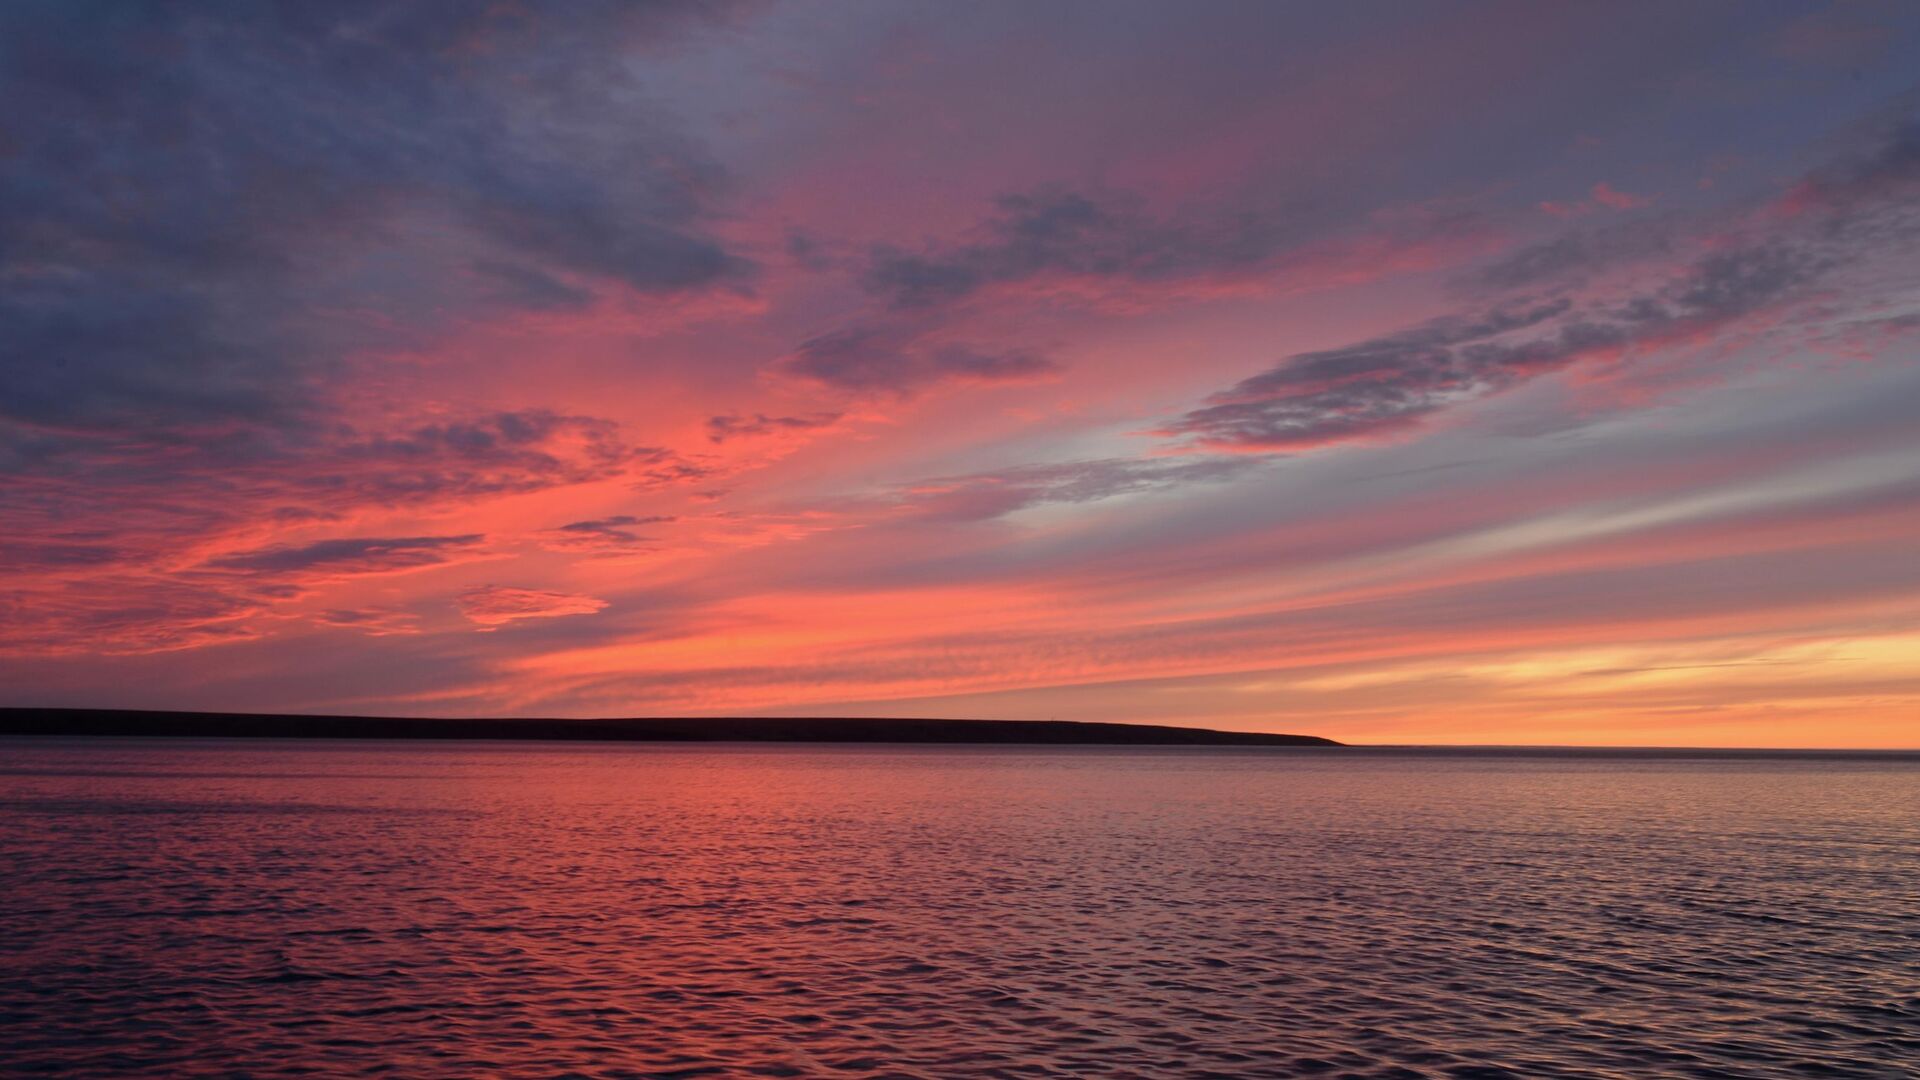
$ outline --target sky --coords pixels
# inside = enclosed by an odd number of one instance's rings
[[[11,704],[465,716],[878,715],[1134,721],[1318,734],[1358,742],[1916,747],[1920,736],[1920,7],[1905,3],[1007,2],[73,3],[20,0],[0,8],[0,698]]]

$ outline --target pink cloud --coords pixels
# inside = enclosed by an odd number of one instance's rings
[[[485,630],[491,630],[516,620],[593,614],[607,608],[607,602],[593,597],[502,586],[488,585],[467,590],[458,597],[458,606],[465,617]]]
[[[1544,201],[1538,204],[1539,209],[1553,216],[1561,218],[1574,218],[1583,217],[1603,209],[1622,211],[1644,208],[1653,204],[1654,200],[1651,196],[1642,196],[1618,190],[1604,180],[1595,184],[1589,191],[1589,201],[1576,202]]]
[[[1645,207],[1653,203],[1652,197],[1632,194],[1615,189],[1609,183],[1602,181],[1594,185],[1590,192],[1590,197],[1598,204],[1616,210],[1629,210]]]

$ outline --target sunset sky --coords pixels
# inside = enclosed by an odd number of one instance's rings
[[[8,3],[0,27],[0,703],[440,715],[820,714],[1124,720],[1319,734],[1352,741],[1827,746],[1920,746],[1920,5],[1772,3],[602,3]]]

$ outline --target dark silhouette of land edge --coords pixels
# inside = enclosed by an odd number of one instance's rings
[[[1090,722],[838,717],[747,717],[572,719],[466,719],[57,708],[0,708],[0,735],[338,739],[431,739],[653,742],[721,742],[1074,745],[1247,746],[1326,747],[1343,745],[1330,739],[1304,735],[1235,732],[1172,726]]]

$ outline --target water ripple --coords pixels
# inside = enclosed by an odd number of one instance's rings
[[[21,1075],[763,1077],[1908,1077],[1920,1076],[1920,770],[1912,762],[1592,759],[1200,751],[351,747],[34,743],[0,740],[0,1072]]]

